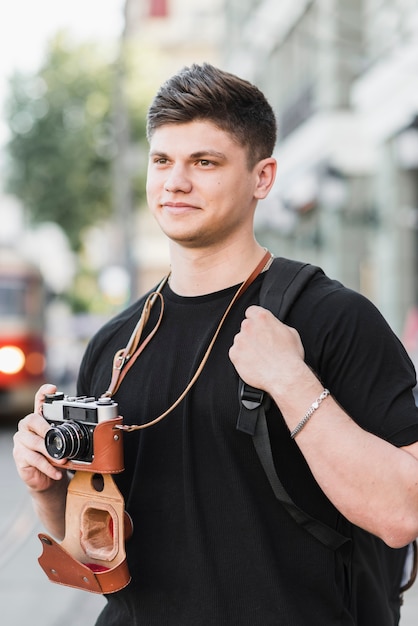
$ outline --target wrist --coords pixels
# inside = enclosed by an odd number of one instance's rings
[[[310,406],[300,421],[292,431],[291,430],[290,437],[293,439],[300,433],[314,414],[320,407],[322,403],[330,394],[328,389],[324,388],[320,395],[314,401]]]
[[[311,369],[304,363],[299,372],[292,377],[292,381],[286,385],[280,385],[281,389],[276,388],[274,392],[270,394],[280,410],[289,429],[291,434],[306,416],[308,412],[316,412],[315,403],[321,404],[329,394],[329,390],[323,398],[324,386]],[[305,423],[310,419],[311,415],[307,418]]]
[[[310,399],[309,405],[314,396],[320,394],[323,388],[321,382],[311,368],[302,360],[294,364],[289,362],[285,372],[281,371],[274,374],[274,378],[271,382],[270,389],[266,389],[267,391],[282,411],[291,412],[296,408],[296,413],[300,412],[299,400],[302,403]]]

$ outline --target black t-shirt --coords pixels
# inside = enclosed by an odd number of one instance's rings
[[[108,596],[108,603],[97,623],[101,626],[234,626],[305,626],[310,623],[328,626],[363,624],[360,603],[349,599],[349,571],[340,554],[328,550],[297,525],[275,499],[249,436],[235,429],[239,410],[237,374],[227,355],[249,304],[258,303],[262,274],[237,301],[226,319],[202,373],[183,401],[160,423],[148,429],[124,435],[125,471],[116,479],[134,524],[134,532],[126,547],[132,582],[122,591]],[[415,372],[403,348],[374,306],[368,300],[323,276],[315,276],[293,307],[286,322],[298,329],[305,348],[306,360],[338,401],[362,427],[400,446],[418,441],[418,413],[410,390],[415,384]],[[237,287],[198,297],[179,297],[167,285],[163,291],[165,305],[162,322],[157,332],[129,372],[114,398],[127,425],[149,422],[165,411],[181,394],[195,372]],[[304,510],[335,528],[350,532],[350,528],[319,488],[277,408],[273,405],[267,416],[277,471],[290,495]],[[102,328],[89,344],[80,370],[78,393],[99,396],[108,388],[114,352],[125,346],[137,322],[143,303],[143,298]],[[371,623],[386,626],[394,624],[387,606],[375,606],[370,596],[366,603],[373,608]],[[159,313],[157,301],[145,331],[151,330]],[[380,540],[363,533],[375,552],[381,549]]]

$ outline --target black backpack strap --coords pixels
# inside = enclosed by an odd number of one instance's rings
[[[274,493],[277,499],[284,507],[296,522],[303,527],[324,545],[334,551],[342,547],[349,539],[336,531],[319,520],[314,518],[297,506],[288,494],[279,478],[275,468],[264,408],[262,407],[258,417],[256,431],[253,437],[253,442],[256,450]]]
[[[279,257],[274,259],[264,279],[260,292],[259,304],[272,311],[276,317],[283,321],[287,315],[292,305],[298,297],[305,286],[315,274],[324,272],[318,267],[310,264]],[[256,428],[259,407],[267,400],[267,395],[263,391],[250,386],[240,381],[239,391],[240,401],[240,411],[237,422],[237,429],[248,434],[254,435]]]
[[[260,292],[260,306],[265,306],[274,313],[276,317],[283,321],[286,317],[290,309],[304,288],[316,274],[324,274],[323,270],[317,266],[302,262],[279,257],[274,259],[264,279]]]
[[[269,396],[262,391],[252,387],[240,380],[239,386],[240,410],[237,422],[237,429],[248,434],[252,435],[255,448],[276,497],[296,522],[328,548],[336,550],[346,543],[348,539],[319,520],[312,517],[297,506],[286,491],[279,478],[275,468],[268,430],[265,412],[268,407],[270,400]],[[264,279],[261,289],[259,303],[273,312],[279,319],[284,320],[292,305],[308,282],[318,273],[323,273],[321,269],[312,265],[282,258],[275,258]]]

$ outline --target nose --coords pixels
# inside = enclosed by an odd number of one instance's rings
[[[190,192],[192,185],[190,179],[187,175],[185,168],[179,165],[174,165],[169,171],[169,173],[165,181],[164,186],[165,191],[172,193],[181,192],[186,193]]]

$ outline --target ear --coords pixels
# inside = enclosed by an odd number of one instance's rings
[[[267,196],[273,185],[275,179],[277,168],[277,162],[275,158],[269,157],[258,162],[255,167],[257,176],[256,185],[254,195],[258,200],[263,199]]]

